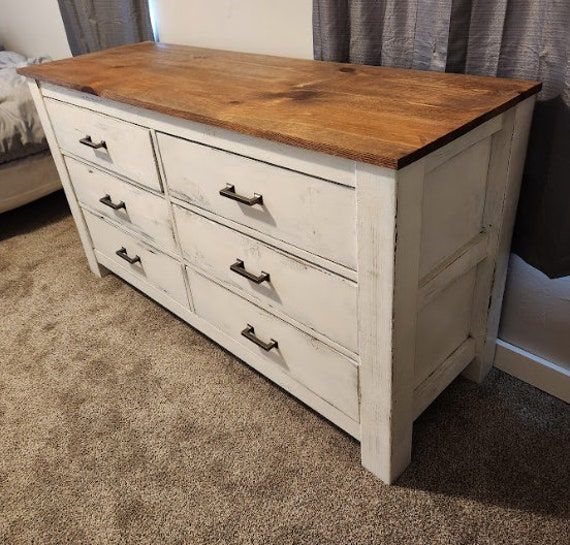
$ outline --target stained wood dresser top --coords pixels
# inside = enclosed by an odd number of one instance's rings
[[[308,149],[394,169],[401,168],[435,150],[540,90],[541,84],[536,82],[304,60],[145,42],[63,60],[20,68],[19,73],[35,79],[166,114]]]

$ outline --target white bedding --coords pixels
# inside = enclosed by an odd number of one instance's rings
[[[17,53],[6,51],[0,51],[0,164],[32,155],[48,148],[39,119],[26,83],[26,79],[16,73],[16,68],[28,64],[43,62],[45,58],[28,59]]]

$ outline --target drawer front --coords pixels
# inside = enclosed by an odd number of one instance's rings
[[[127,183],[108,174],[74,159],[67,157],[65,161],[76,195],[80,203],[117,222],[132,230],[144,239],[160,248],[164,248],[172,251],[176,250],[171,219],[169,214],[167,201],[163,198]]]
[[[167,182],[172,194],[193,204],[297,247],[356,270],[356,213],[355,194],[353,189],[257,161],[160,133],[158,140]],[[248,204],[231,199],[240,195],[253,199],[260,194],[262,202]],[[220,195],[220,190],[225,190],[226,196]]]
[[[45,102],[59,144],[62,149],[100,166],[119,173],[140,184],[158,191],[162,191],[157,169],[154,152],[149,129],[135,125],[82,108],[47,98]],[[96,146],[104,143],[104,147],[95,148],[90,146]]]
[[[192,269],[188,268],[191,289],[196,313],[252,352],[278,368],[341,411],[355,420],[359,421],[357,378],[358,369],[354,362],[322,343],[206,278]],[[265,344],[265,348],[258,346],[253,339],[258,339],[259,344]],[[274,341],[278,342],[276,347],[271,347]],[[250,338],[243,335],[246,331]]]
[[[105,220],[85,210],[84,215],[95,249],[122,267],[139,276],[163,291],[173,299],[188,308],[188,300],[182,265],[173,259],[105,221]],[[122,257],[116,254],[121,250]],[[129,263],[128,259],[132,259],[134,263]]]
[[[175,205],[174,211],[184,257],[210,275],[225,283],[240,289],[266,306],[277,309],[300,322],[323,334],[353,352],[357,352],[356,302],[357,294],[356,284],[282,252],[252,238]],[[250,279],[249,274],[258,278]]]

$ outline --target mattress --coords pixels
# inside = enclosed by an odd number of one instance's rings
[[[13,52],[5,51],[0,51],[0,163],[4,163],[32,155],[47,149],[47,143],[35,108],[25,78],[16,73],[16,68],[27,64],[42,62],[42,58],[28,60],[23,56]]]

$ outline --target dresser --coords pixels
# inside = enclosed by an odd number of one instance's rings
[[[111,271],[187,322],[359,441],[363,465],[388,484],[394,481],[410,462],[413,422],[459,373],[480,382],[492,366],[510,244],[535,97],[541,84],[532,82],[319,62],[151,43],[141,43],[18,70],[27,76],[91,270],[98,277]]]

